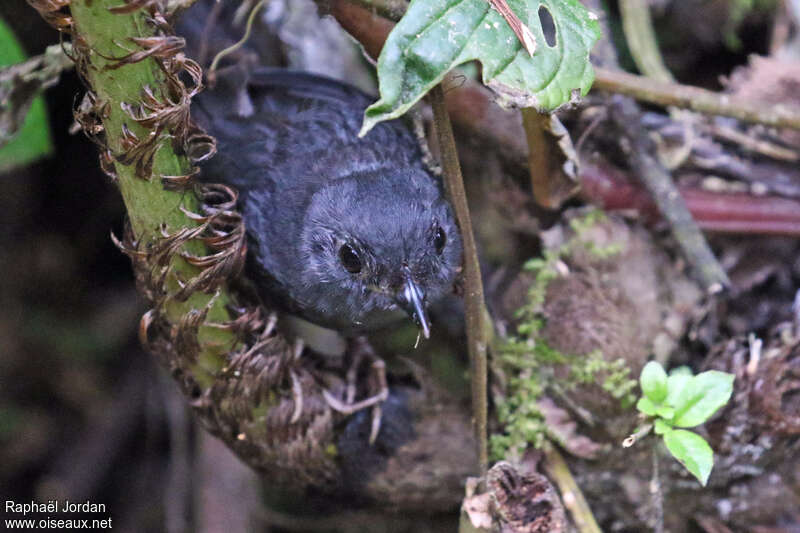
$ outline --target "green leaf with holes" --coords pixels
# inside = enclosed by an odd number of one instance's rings
[[[666,445],[671,454],[705,486],[713,466],[713,451],[705,439],[693,432],[685,430],[673,430],[665,432],[663,436]]]
[[[405,15],[389,35],[378,61],[380,100],[366,109],[361,135],[365,134],[378,122],[401,116],[430,89],[442,80],[449,70],[468,61],[481,61],[483,82],[495,91],[501,104],[535,108],[541,112],[551,111],[587,92],[593,82],[594,74],[589,61],[589,53],[600,34],[597,18],[576,0],[507,0],[512,11],[530,31],[534,41],[533,54],[526,50],[502,15],[485,0],[412,0]],[[554,42],[547,43],[541,20],[551,20],[555,29]]]
[[[53,149],[45,104],[43,99],[40,95],[33,102],[19,131],[13,133],[13,137],[4,144],[0,142],[0,172],[7,171],[27,164],[52,153]],[[9,27],[0,18],[0,68],[24,61],[26,57],[20,45]],[[11,132],[0,131],[0,140],[6,141]],[[1,107],[9,103],[0,101],[0,112],[4,111]]]

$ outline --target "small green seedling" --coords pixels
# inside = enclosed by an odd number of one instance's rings
[[[713,466],[713,451],[705,439],[696,433],[679,428],[689,428],[697,426],[708,420],[717,410],[728,402],[733,390],[734,375],[718,371],[706,371],[694,376],[687,367],[675,368],[668,377],[662,365],[651,360],[643,369],[640,376],[640,383],[643,395],[638,401],[636,406],[638,410],[650,418],[654,432],[662,436],[667,448],[674,457],[705,486]]]

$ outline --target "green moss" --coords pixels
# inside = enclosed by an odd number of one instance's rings
[[[547,290],[549,283],[560,276],[559,270],[565,269],[564,260],[578,251],[584,250],[594,257],[603,260],[622,252],[622,243],[613,243],[605,245],[598,244],[591,239],[590,230],[595,226],[608,220],[604,212],[598,209],[592,209],[583,215],[572,219],[568,224],[575,234],[558,248],[544,251],[542,257],[531,259],[525,263],[524,270],[533,274],[534,280],[528,291],[526,304],[515,312],[515,318],[521,320],[517,328],[517,334],[525,336],[533,336],[544,326],[544,318],[542,314],[542,309],[546,299]]]
[[[576,234],[581,235],[599,223],[606,222],[608,219],[605,213],[599,209],[591,209],[581,216],[573,218],[569,222],[570,227]]]
[[[504,429],[503,433],[493,435],[490,440],[491,453],[494,459],[519,457],[528,446],[541,447],[549,433],[537,401],[550,385],[567,391],[584,384],[600,383],[602,389],[620,402],[623,408],[629,407],[636,400],[633,394],[637,381],[629,377],[629,370],[624,360],[606,361],[599,350],[583,355],[565,354],[550,346],[538,336],[545,323],[543,309],[549,283],[559,277],[559,271],[565,269],[564,260],[577,251],[585,250],[602,260],[622,251],[618,243],[600,246],[591,241],[589,230],[597,224],[607,220],[603,211],[594,210],[569,222],[574,236],[557,249],[545,251],[542,257],[531,259],[524,268],[535,277],[528,291],[526,302],[514,315],[519,321],[516,336],[509,337],[499,348],[495,363],[499,372],[507,377],[506,396],[496,399],[496,414]],[[555,378],[553,365],[567,365],[570,371],[565,379]]]
[[[519,335],[532,336],[543,327],[542,308],[545,302],[547,289],[550,282],[558,277],[557,265],[562,255],[562,250],[552,251],[544,251],[543,257],[529,260],[524,266],[524,270],[533,273],[534,280],[529,289],[525,305],[517,310],[514,316],[521,321],[516,329]]]
[[[541,339],[514,337],[501,346],[499,361],[504,374],[509,377],[505,397],[496,399],[496,411],[498,419],[504,428],[504,433],[492,435],[490,443],[493,459],[518,457],[530,446],[539,449],[550,434],[538,405],[538,400],[549,386],[569,391],[581,385],[599,383],[602,389],[613,398],[619,401],[622,408],[629,408],[635,401],[634,391],[638,382],[630,377],[630,370],[622,358],[607,362],[599,350],[583,355],[566,354],[554,349]],[[563,364],[569,367],[568,377],[559,379],[554,375],[553,365]]]
[[[634,392],[638,382],[631,378],[629,369],[625,360],[621,358],[611,361],[607,361],[600,350],[596,350],[575,361],[570,366],[570,378],[575,383],[594,383],[601,379],[600,387],[615,399],[620,401],[621,407],[626,408],[632,406],[636,398]]]
[[[618,242],[602,245],[595,242],[591,237],[590,230],[598,224],[607,222],[608,218],[604,212],[598,209],[594,209],[589,211],[581,217],[577,217],[570,220],[569,224],[575,235],[568,243],[568,251],[574,251],[578,246],[582,247],[593,257],[603,260],[608,259],[622,252],[622,244]]]

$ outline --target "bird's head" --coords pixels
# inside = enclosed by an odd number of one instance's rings
[[[304,307],[313,309],[320,319],[343,329],[365,330],[384,324],[394,311],[404,310],[417,324],[427,338],[431,329],[426,307],[451,291],[461,264],[461,239],[449,206],[431,177],[416,170],[389,174],[367,173],[335,181],[315,193],[306,212],[300,248],[304,269],[302,274]]]

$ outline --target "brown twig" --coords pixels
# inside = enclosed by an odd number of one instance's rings
[[[672,232],[687,260],[695,270],[704,288],[710,293],[718,292],[730,284],[728,277],[717,260],[681,197],[669,173],[655,157],[653,142],[648,136],[641,123],[638,109],[634,102],[627,98],[616,96],[611,103],[611,116],[623,138],[621,145],[627,156],[630,165],[652,197],[664,219],[669,223]]]
[[[523,108],[521,112],[523,126],[528,147],[528,166],[534,198],[538,204],[548,209],[557,209],[568,199],[575,195],[581,187],[577,177],[578,161],[569,134],[555,115],[540,113],[533,108]]]
[[[702,113],[731,117],[746,122],[761,124],[772,127],[800,129],[800,109],[794,106],[780,104],[774,105],[710,91],[696,87],[673,83],[666,83],[649,78],[606,68],[595,67],[595,78],[593,89],[626,95],[642,101],[662,106],[672,106],[689,109]]]
[[[466,328],[471,367],[473,415],[475,420],[475,428],[481,474],[488,472],[488,435],[487,351],[490,340],[487,325],[482,281],[465,189],[450,119],[445,105],[444,92],[440,83],[430,93],[434,116],[434,123],[441,156],[446,188],[454,208],[461,232],[464,251],[465,302]]]
[[[533,195],[537,202],[541,205],[552,209],[558,207],[550,203],[552,182],[551,177],[553,170],[550,165],[551,161],[547,153],[547,143],[545,139],[545,129],[546,115],[538,113],[535,109],[521,109],[523,125],[528,146],[528,163]]]

